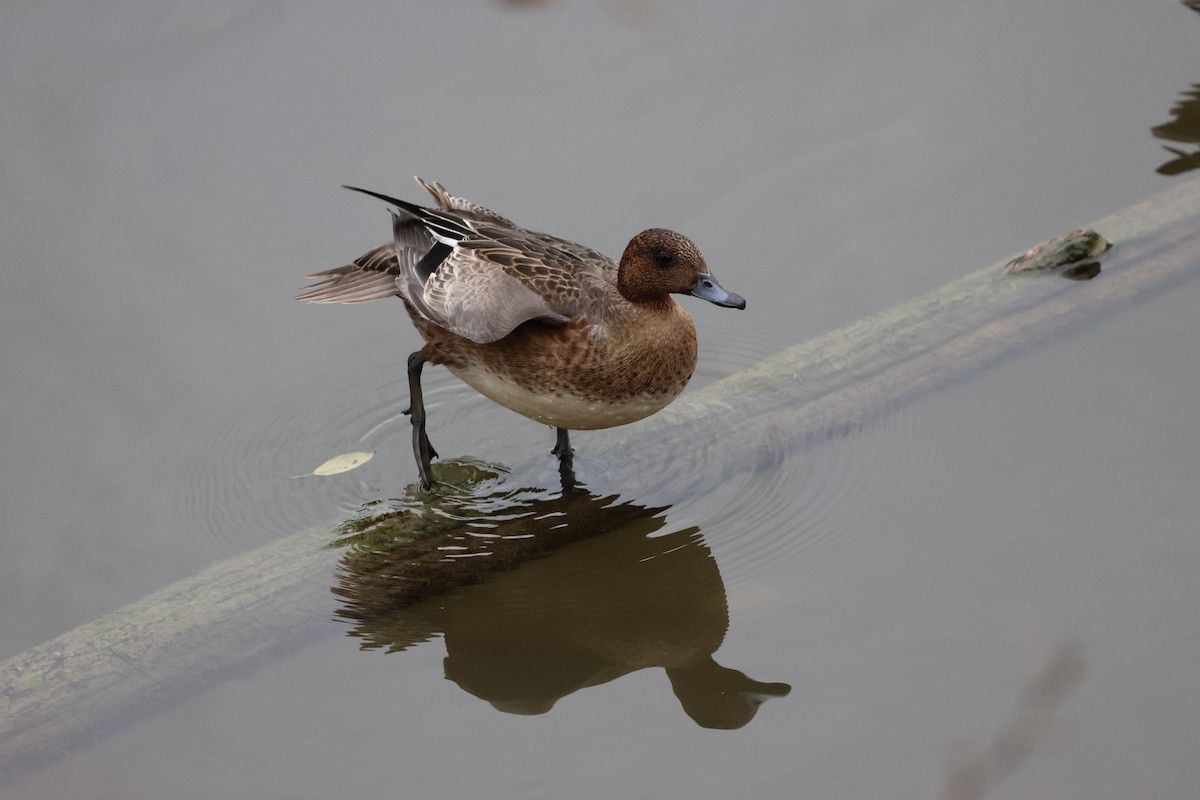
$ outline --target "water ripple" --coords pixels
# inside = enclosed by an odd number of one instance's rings
[[[889,491],[903,490],[901,483],[911,479],[910,463],[919,457],[919,434],[914,425],[915,415],[901,410],[844,433],[842,437],[813,446],[783,447],[765,453],[760,470],[735,476],[706,503],[707,508],[719,503],[718,510],[700,521],[707,539],[717,553],[724,573],[735,583],[768,581],[793,573],[798,563],[810,563],[864,548],[882,546],[876,531],[866,529],[861,522],[867,516],[845,512],[877,494],[886,480]]]
[[[315,525],[344,519],[354,514],[364,503],[401,494],[405,485],[417,476],[412,460],[408,418],[401,413],[407,406],[407,384],[401,366],[390,374],[370,373],[313,376],[313,386],[299,386],[247,407],[224,427],[203,439],[185,471],[179,508],[182,517],[217,541],[261,542]],[[433,374],[426,381],[426,403],[431,415],[437,417],[443,408],[457,405],[470,390],[457,384],[448,374]],[[308,475],[315,467],[336,454],[360,450],[377,452],[376,459],[350,472],[326,477]],[[338,386],[335,392],[323,387]]]
[[[183,517],[218,542],[258,543],[309,527],[353,517],[365,503],[398,495],[416,477],[405,410],[408,392],[403,369],[367,372],[348,364],[251,406],[201,443],[184,476],[180,510]],[[759,471],[734,477],[718,494],[725,499],[714,515],[695,518],[708,535],[724,540],[727,529],[741,532],[724,545],[734,574],[799,550],[847,546],[859,533],[837,529],[837,510],[873,489],[859,460],[843,444],[767,453]],[[492,513],[502,523],[504,511],[520,498],[512,494],[538,472],[556,474],[548,452],[554,440],[548,430],[491,403],[441,369],[430,369],[424,379],[431,439],[445,458],[474,457],[522,465],[534,460],[537,470],[500,478],[477,494],[479,505],[471,514]],[[753,364],[785,345],[720,319],[707,329],[694,384],[700,387]],[[337,476],[296,478],[335,454],[357,450],[376,451],[376,459],[353,471]],[[894,434],[903,415],[894,415],[858,434]],[[538,464],[533,456],[545,450],[545,464]],[[685,509],[677,509],[671,516],[693,517]],[[588,458],[584,443],[577,458]]]

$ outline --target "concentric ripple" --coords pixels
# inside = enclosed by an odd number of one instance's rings
[[[337,370],[313,377],[313,386],[298,386],[266,401],[253,404],[203,441],[184,474],[179,510],[184,519],[218,541],[261,542],[317,524],[340,521],[356,513],[364,503],[398,495],[417,476],[411,453],[410,425],[403,411],[407,408],[408,390],[402,364],[389,373],[337,375]],[[433,420],[465,401],[472,392],[443,371],[431,371],[424,383],[427,409]],[[312,469],[331,457],[349,451],[375,451],[376,458],[348,473],[325,477],[311,476]]]
[[[763,460],[764,468],[736,476],[720,489],[706,506],[717,505],[718,511],[698,523],[717,554],[724,573],[733,582],[769,580],[802,564],[871,545],[873,531],[864,528],[859,515],[844,513],[874,495],[884,482],[904,481],[911,472],[905,467],[912,459],[903,443],[913,439],[912,415],[901,411],[847,432],[840,437],[815,444],[779,449]]]
[[[399,496],[416,477],[407,416],[408,387],[401,364],[385,372],[365,372],[350,363],[249,407],[202,443],[186,470],[179,506],[182,517],[217,542],[259,543],[319,524],[340,522],[357,514],[366,503]],[[875,492],[879,481],[903,480],[915,433],[910,429],[913,416],[901,411],[845,433],[844,439],[813,446],[782,446],[766,454],[759,471],[734,476],[710,496],[669,511],[666,533],[696,526],[718,553],[726,575],[758,575],[807,552],[861,545],[865,531],[847,529],[839,512]],[[488,462],[524,466],[516,473],[499,478],[478,492],[480,506],[469,513],[495,513],[500,522],[507,510],[528,500],[528,486],[550,486],[557,472],[548,454],[554,438],[548,429],[494,405],[442,369],[428,369],[424,378],[430,437],[444,459],[477,458]],[[694,385],[702,386],[751,365],[786,345],[741,329],[735,317],[706,327]],[[374,450],[375,459],[354,471],[327,477],[303,476],[334,454]],[[586,439],[576,444],[581,476],[602,474],[605,465],[589,461]],[[533,457],[545,451],[545,464]]]
[[[792,342],[777,341],[758,330],[747,326],[745,313],[732,312],[715,315],[712,319],[706,318],[702,329],[698,333],[700,341],[697,367],[689,386],[690,392],[755,364],[763,359],[789,346]]]
[[[756,471],[736,475],[694,505],[671,512],[672,526],[696,524],[716,553],[724,575],[733,583],[766,581],[805,560],[825,558],[844,551],[880,545],[875,531],[866,529],[862,515],[845,512],[877,495],[885,484],[890,492],[903,491],[903,484],[911,480],[911,464],[925,458],[917,423],[919,415],[904,408],[886,412],[813,443],[768,442]],[[706,346],[701,369],[711,371],[711,380],[749,366],[786,345],[773,346],[744,336],[723,335]]]

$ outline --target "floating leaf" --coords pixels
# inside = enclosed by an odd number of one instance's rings
[[[335,456],[326,461],[313,470],[309,475],[322,476],[327,476],[339,474],[352,470],[370,461],[376,453],[372,452],[361,451],[345,453]],[[306,477],[306,475],[292,477]]]

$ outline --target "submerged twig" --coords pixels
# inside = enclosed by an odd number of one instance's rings
[[[1073,643],[1060,646],[1022,690],[1016,714],[996,735],[985,749],[971,757],[960,757],[948,766],[944,785],[937,800],[979,800],[1018,768],[1039,749],[1053,725],[1057,709],[1082,680],[1086,670],[1086,660],[1082,646]]]

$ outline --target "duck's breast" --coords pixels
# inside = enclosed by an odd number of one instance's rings
[[[529,324],[498,343],[457,349],[453,357],[440,359],[457,377],[497,403],[545,424],[576,430],[608,428],[640,420],[662,409],[682,393],[694,370],[697,355],[695,329],[685,311],[676,305],[667,316],[631,321],[616,319],[593,325],[577,318],[562,326]]]

